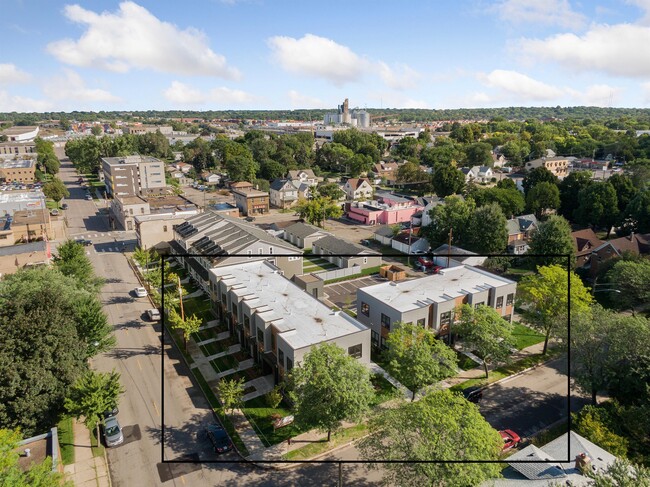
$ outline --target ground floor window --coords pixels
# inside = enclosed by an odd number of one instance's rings
[[[362,355],[362,344],[358,344],[348,348],[348,353],[351,357],[356,358],[360,358]]]
[[[372,330],[371,331],[371,343],[373,347],[377,348],[379,345],[379,335],[376,331]]]

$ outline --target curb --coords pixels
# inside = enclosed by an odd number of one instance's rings
[[[537,368],[547,364],[552,361],[557,359],[559,357],[554,357],[546,360],[535,365],[522,370],[516,373],[498,380],[488,384],[482,389],[484,389],[497,384],[504,383]]]
[[[104,448],[103,456],[104,458],[105,465],[107,476],[109,487],[112,487],[112,480],[109,467],[109,463],[108,461],[106,448]]]

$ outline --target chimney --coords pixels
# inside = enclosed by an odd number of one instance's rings
[[[579,454],[581,455],[576,456],[575,463],[575,468],[583,474],[588,471],[591,471],[591,459],[584,453]]]

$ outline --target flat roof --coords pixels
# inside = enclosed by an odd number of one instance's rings
[[[36,130],[39,126],[13,126],[3,130],[1,133],[10,136],[25,134]]]
[[[0,204],[6,203],[19,202],[23,201],[25,202],[34,201],[38,201],[44,199],[45,197],[42,191],[28,191],[18,192],[14,191],[10,192],[0,192]]]
[[[387,304],[398,311],[404,312],[428,306],[433,303],[443,303],[468,294],[472,294],[494,288],[513,284],[515,282],[469,266],[462,265],[455,267],[443,269],[437,274],[407,281],[382,283],[357,289],[359,292],[363,292]]]
[[[229,285],[234,286],[234,291],[238,296],[243,297],[252,308],[261,308],[257,311],[267,309],[262,316],[267,323],[272,321],[280,336],[295,350],[314,345],[368,329],[367,327],[343,312],[334,312],[327,306],[299,288],[292,282],[281,275],[276,267],[266,261],[256,261],[247,263],[214,268],[209,271],[221,278]]]
[[[21,168],[29,168],[34,167],[35,161],[36,158],[30,158],[28,159],[19,159],[5,160],[0,163],[0,168],[6,169]]]
[[[231,191],[233,193],[248,197],[254,197],[269,196],[269,193],[253,189],[235,189]]]
[[[110,165],[125,165],[144,163],[163,163],[160,159],[150,156],[130,155],[132,156],[110,157],[103,157],[102,160],[103,161]]]

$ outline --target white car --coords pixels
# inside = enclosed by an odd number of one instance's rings
[[[137,287],[139,288],[135,288],[134,293],[135,291],[136,296],[140,298],[149,296],[148,295],[147,290],[143,287]]]
[[[155,308],[151,309],[148,309],[146,312],[148,317],[150,321],[158,321],[162,318],[161,317],[159,310]]]

